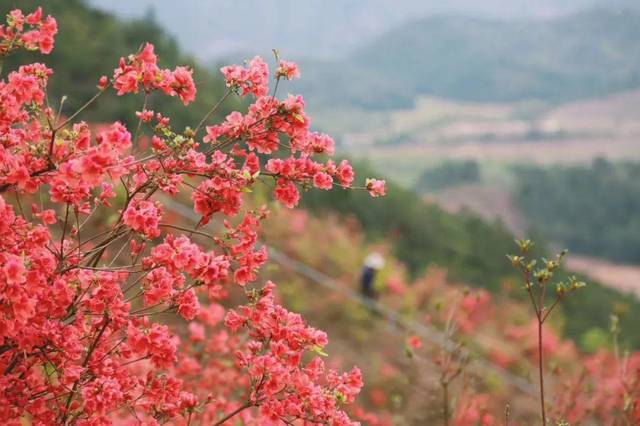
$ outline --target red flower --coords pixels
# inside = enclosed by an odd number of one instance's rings
[[[314,187],[321,189],[328,190],[332,189],[333,185],[333,178],[327,174],[323,172],[319,172],[314,175],[313,179]]]
[[[257,97],[266,95],[268,92],[268,75],[269,77],[268,67],[261,57],[257,56],[251,60],[246,68],[236,65],[226,66],[220,69],[226,81],[227,87],[240,90],[240,95],[245,96],[250,93]]]
[[[123,219],[125,224],[135,231],[139,232],[149,238],[154,238],[160,235],[159,224],[162,217],[162,214],[158,206],[154,203],[150,201],[140,200],[134,200],[125,211],[123,215]]]
[[[300,73],[298,67],[295,63],[287,61],[281,60],[279,64],[278,68],[276,72],[276,77],[283,77],[288,80],[292,80],[294,78],[300,78]]]
[[[410,336],[407,342],[410,347],[414,349],[418,349],[421,348],[422,344],[421,340],[416,336]]]

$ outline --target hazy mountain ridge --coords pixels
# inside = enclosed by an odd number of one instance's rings
[[[298,59],[305,57],[328,59],[348,55],[354,48],[391,29],[416,18],[441,14],[463,14],[471,16],[502,19],[525,18],[550,18],[577,12],[587,8],[601,6],[609,8],[629,7],[635,4],[634,0],[540,0],[533,2],[526,0],[488,0],[481,2],[470,0],[452,0],[445,2],[417,0],[246,0],[241,1],[227,0],[204,1],[198,0],[185,0],[178,2],[171,0],[91,0],[91,4],[125,17],[141,17],[151,10],[159,23],[173,33],[182,47],[206,61],[220,58],[236,51],[269,52],[271,48],[277,48]]]
[[[487,102],[504,102],[534,99],[557,102],[600,96],[640,86],[640,46],[636,42],[640,34],[640,12],[631,10],[617,11],[599,9],[548,20],[517,20],[509,21],[453,16],[427,17],[394,29],[355,50],[348,61],[327,63],[308,63],[305,67],[312,75],[300,90],[329,103],[351,104],[374,109],[411,106],[417,95],[428,95],[459,100]]]
[[[285,57],[301,63],[305,78],[292,89],[309,95],[313,107],[320,105],[354,105],[370,109],[385,109],[411,106],[416,96],[425,95],[462,100],[501,102],[528,99],[556,102],[599,96],[640,86],[640,47],[635,42],[640,36],[640,10],[634,1],[575,0],[568,2],[545,0],[532,5],[528,2],[495,0],[481,3],[458,0],[443,5],[414,0],[396,2],[389,0],[336,0],[299,2],[291,0],[262,0],[201,2],[197,0],[186,0],[179,4],[166,0],[128,2],[123,0],[91,0],[92,4],[128,17],[145,15],[166,26],[182,46],[206,62],[235,61],[258,54],[268,57],[276,46]]]

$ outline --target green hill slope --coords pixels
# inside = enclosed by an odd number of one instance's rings
[[[490,223],[470,214],[449,214],[434,204],[425,203],[414,193],[392,183],[387,185],[387,196],[372,201],[365,191],[308,191],[303,199],[306,207],[313,212],[319,213],[336,211],[346,216],[354,217],[361,223],[367,237],[373,240],[387,238],[393,241],[394,253],[416,276],[429,265],[445,266],[452,277],[473,286],[484,288],[495,294],[503,293],[506,285],[514,290],[510,292],[516,297],[526,298],[526,292],[520,290],[522,284],[517,274],[504,256],[515,251],[514,237],[499,224]],[[590,280],[588,287],[583,291],[577,292],[563,302],[562,309],[566,317],[565,330],[568,336],[578,342],[593,328],[607,330],[611,312],[621,312],[625,329],[632,330],[636,321],[634,317],[640,310],[640,302],[632,296],[622,294]],[[375,172],[361,164],[357,167],[359,176],[376,176]],[[534,250],[535,257],[550,255],[540,243]],[[640,335],[629,335],[629,342],[635,347],[640,347]],[[566,271],[560,275],[566,277]]]
[[[638,214],[640,207],[640,163],[612,163],[602,158],[593,162],[590,167],[580,166],[546,168],[534,167],[521,167],[516,169],[517,184],[514,191],[515,197],[533,228],[537,229],[544,238],[560,242],[577,252],[625,263],[640,263],[640,218]]]

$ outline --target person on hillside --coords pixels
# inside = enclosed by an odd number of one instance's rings
[[[374,287],[375,274],[384,267],[385,262],[383,256],[376,252],[372,252],[365,259],[361,277],[361,291],[362,295],[373,300],[377,297]]]

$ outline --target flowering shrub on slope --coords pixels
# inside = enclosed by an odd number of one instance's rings
[[[352,187],[354,175],[347,161],[317,160],[334,154],[332,138],[310,131],[302,97],[291,95],[282,101],[269,91],[269,68],[259,56],[245,65],[222,68],[229,92],[194,128],[173,129],[170,118],[146,108],[153,92],[179,98],[186,106],[197,96],[190,68],[160,69],[152,44],[146,44],[136,53],[121,59],[112,76],[99,78],[96,95],[79,110],[64,118],[46,94],[47,83],[54,71],[39,63],[23,65],[0,81],[0,367],[0,423],[5,424],[79,425],[134,424],[220,424],[240,418],[247,424],[353,424],[342,407],[354,400],[363,383],[358,368],[342,374],[327,368],[320,357],[328,337],[276,303],[273,284],[255,285],[257,271],[267,260],[266,250],[256,245],[261,221],[269,214],[265,208],[248,208],[242,199],[260,180],[275,182],[274,197],[289,208],[297,206],[300,188]],[[14,9],[0,30],[0,60],[20,48],[50,53],[57,30],[55,19],[38,10],[28,15]],[[138,127],[132,132],[117,121],[95,134],[80,118],[83,111],[112,89],[119,96],[137,93],[141,98]],[[161,197],[175,197],[188,194],[200,219],[197,227],[183,227],[168,220]],[[231,93],[255,97],[246,114],[234,112],[221,124],[209,125],[208,118]],[[234,286],[245,289],[246,304],[227,310],[220,303]],[[275,73],[276,81],[300,76],[294,63],[281,60]],[[188,333],[179,334],[161,314],[177,314],[187,322]],[[384,195],[384,182],[371,179],[364,186],[373,196]],[[213,219],[221,223],[216,233],[201,227]],[[210,242],[206,247],[195,242],[195,236]]]
[[[405,424],[446,424],[468,426],[499,424],[520,425],[541,424],[540,405],[535,385],[541,345],[548,400],[548,424],[586,425],[590,424],[619,425],[640,424],[640,352],[626,350],[625,344],[617,341],[623,335],[616,316],[612,316],[611,337],[602,341],[594,353],[582,353],[575,343],[560,334],[564,322],[572,318],[551,318],[539,342],[538,322],[528,306],[510,293],[523,290],[512,282],[505,282],[503,294],[491,295],[486,290],[468,288],[462,282],[451,281],[445,269],[430,266],[425,273],[412,280],[401,263],[388,254],[385,267],[378,275],[380,303],[403,314],[405,318],[436,327],[456,344],[447,350],[410,331],[392,328],[388,318],[369,312],[350,299],[349,292],[340,292],[318,285],[301,285],[301,276],[283,264],[283,268],[267,270],[266,275],[281,283],[280,294],[308,318],[328,332],[333,337],[327,351],[341,355],[346,364],[357,362],[368,381],[358,401],[374,408],[382,424],[391,414],[394,422]],[[274,209],[270,226],[265,228],[265,239],[290,256],[329,274],[346,288],[357,290],[361,262],[371,250],[386,252],[391,243],[383,241],[367,242],[357,224],[350,218],[312,215],[303,210]],[[533,383],[528,392],[498,373],[497,368],[502,368],[513,376]],[[565,295],[566,286],[549,287],[556,294]],[[459,349],[470,350],[471,358]],[[296,238],[296,233],[303,229],[305,233]],[[488,369],[487,364],[494,364],[496,369]]]

